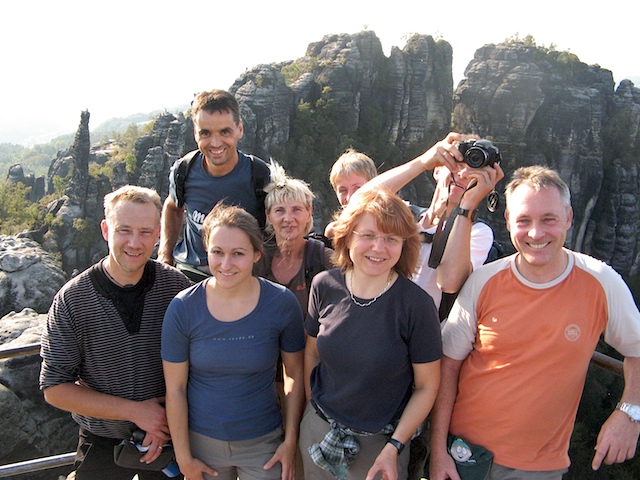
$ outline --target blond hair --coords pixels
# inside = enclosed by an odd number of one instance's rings
[[[161,216],[162,208],[162,203],[158,193],[154,190],[149,188],[133,185],[126,185],[104,196],[104,209],[105,219],[108,219],[119,202],[129,201],[140,204],[153,204],[158,211],[159,216]]]
[[[337,183],[339,179],[353,173],[360,175],[367,181],[377,176],[377,169],[372,159],[365,154],[349,148],[336,160],[331,169],[330,174],[330,182],[334,190],[337,191]]]

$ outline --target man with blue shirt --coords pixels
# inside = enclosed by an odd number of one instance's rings
[[[190,158],[188,167],[181,172],[178,167],[183,159],[176,161],[171,171],[169,194],[163,206],[161,235],[157,259],[168,264],[173,264],[195,281],[209,275],[207,264],[207,254],[202,244],[201,227],[205,217],[218,202],[240,206],[260,220],[264,213],[264,202],[260,192],[262,187],[268,183],[268,169],[262,160],[243,154],[236,147],[243,134],[243,125],[239,115],[239,106],[232,94],[222,90],[213,90],[198,94],[192,104],[191,113],[194,125],[194,134],[199,150],[186,155]]]

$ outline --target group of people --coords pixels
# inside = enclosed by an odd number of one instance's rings
[[[267,180],[255,181],[263,162],[236,149],[244,131],[237,102],[229,92],[216,90],[199,94],[191,107],[198,152],[191,152],[188,174],[176,164],[170,175],[170,193],[163,205],[154,190],[129,185],[107,195],[101,229],[109,248],[108,256],[67,283],[54,298],[42,340],[40,386],[48,403],[70,412],[80,427],[74,476],[79,479],[166,479],[162,472],[145,470],[170,443],[184,478],[344,480],[421,478],[428,455],[430,480],[464,479],[451,447],[451,437],[492,453],[493,461],[479,477],[491,480],[559,480],[569,467],[568,445],[589,361],[600,335],[624,356],[625,388],[620,403],[599,432],[592,468],[633,458],[640,430],[640,315],[625,281],[604,263],[563,247],[572,218],[568,186],[554,170],[537,166],[520,168],[506,187],[506,221],[516,253],[483,266],[494,239],[490,227],[474,218],[479,205],[504,176],[499,164],[469,169],[456,145],[464,138],[453,132],[415,159],[378,175],[373,160],[351,148],[335,162],[329,177],[342,208],[325,230],[330,246],[309,236],[313,223],[313,194],[304,181],[289,177],[281,166],[271,162]],[[432,171],[436,184],[430,207],[416,210],[395,193],[424,171]],[[115,465],[112,449],[136,429],[145,431],[139,469]],[[438,263],[429,267],[429,257],[440,248]],[[448,225],[445,245],[439,242],[444,224]],[[158,259],[151,259],[158,243]]]

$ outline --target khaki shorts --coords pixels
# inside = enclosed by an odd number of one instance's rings
[[[281,427],[266,435],[253,439],[238,441],[221,441],[190,431],[191,455],[200,460],[212,468],[218,471],[219,475],[215,477],[205,474],[204,479],[217,480],[268,480],[280,480],[282,473],[281,463],[276,463],[270,470],[264,470],[263,466],[270,460],[283,440],[283,431]]]

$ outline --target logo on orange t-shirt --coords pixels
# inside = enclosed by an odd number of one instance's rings
[[[581,333],[581,331],[580,327],[576,324],[571,324],[566,327],[565,332],[565,337],[568,341],[573,342],[577,341],[580,337]]]

